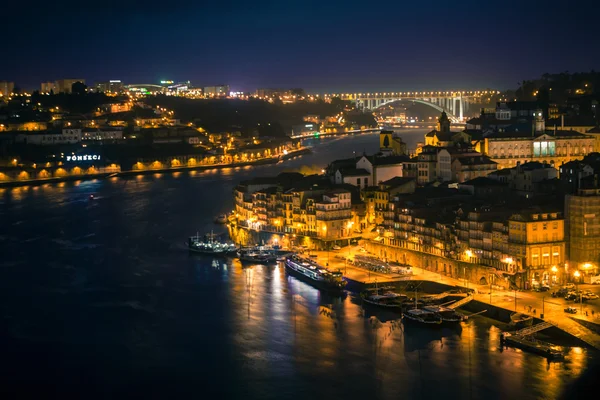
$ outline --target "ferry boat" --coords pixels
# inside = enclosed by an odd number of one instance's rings
[[[468,316],[458,313],[455,309],[451,308],[442,306],[426,306],[422,308],[424,310],[432,312],[439,316],[442,320],[443,323],[459,323],[467,320]]]
[[[307,282],[320,289],[333,292],[342,292],[345,287],[347,282],[343,280],[342,273],[331,271],[315,262],[314,260],[296,255],[292,255],[287,257],[285,261],[286,270],[292,275]]]
[[[516,329],[522,329],[531,326],[533,322],[533,317],[529,315],[523,313],[519,313],[515,312],[510,315],[511,321],[511,325]]]
[[[264,264],[273,263],[277,261],[277,256],[272,253],[263,251],[243,250],[238,250],[237,254],[241,262],[249,262],[253,263]]]
[[[233,254],[238,248],[232,243],[223,243],[216,239],[216,235],[212,234],[206,234],[203,239],[198,234],[189,238],[187,244],[189,251],[197,253],[215,255],[221,255],[223,256]]]

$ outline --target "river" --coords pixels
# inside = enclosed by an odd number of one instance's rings
[[[181,398],[312,399],[319,398],[520,399],[557,398],[597,360],[583,348],[571,349],[563,363],[548,363],[544,358],[516,350],[499,348],[499,330],[490,319],[476,317],[454,330],[430,330],[403,325],[390,315],[362,310],[355,294],[342,299],[330,297],[286,274],[282,268],[257,266],[243,268],[236,260],[220,261],[188,254],[183,242],[190,234],[223,228],[211,224],[216,215],[232,210],[232,189],[239,180],[295,169],[320,171],[330,160],[378,150],[378,139],[374,134],[308,140],[314,152],[277,165],[203,171],[179,172],[0,189],[0,316],[0,350],[2,365],[0,391],[27,396],[34,393],[53,398]],[[424,131],[412,129],[402,133],[410,148],[423,139]]]

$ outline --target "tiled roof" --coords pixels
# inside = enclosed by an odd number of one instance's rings
[[[501,182],[495,179],[493,179],[485,177],[478,177],[473,179],[472,179],[459,184],[459,186],[463,185],[472,186],[476,186],[480,187],[487,186],[507,186],[507,184]]]
[[[364,169],[348,168],[344,168],[346,169],[341,169],[340,172],[343,176],[347,177],[358,176],[368,176],[372,175],[366,170]]]

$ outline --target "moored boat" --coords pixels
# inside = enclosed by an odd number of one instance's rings
[[[424,309],[414,308],[403,312],[403,318],[408,321],[416,322],[420,324],[435,326],[440,325],[442,321],[441,317],[435,313]]]
[[[532,325],[533,321],[533,317],[529,315],[522,313],[515,312],[510,315],[511,321],[511,325],[516,329],[520,329],[528,327]]]
[[[212,234],[206,234],[203,239],[197,234],[194,236],[188,238],[187,244],[189,251],[197,253],[213,255],[219,255],[224,256],[233,254],[238,248],[232,243],[221,242],[216,239],[216,235]]]
[[[364,302],[368,304],[387,309],[392,309],[396,310],[401,311],[405,300],[408,299],[406,295],[399,294],[392,292],[384,292],[383,294],[371,293],[366,293],[362,292],[361,296]]]
[[[457,312],[455,309],[447,307],[441,306],[424,306],[423,310],[429,311],[434,313],[440,317],[443,323],[451,323],[449,324],[459,323],[467,320],[467,316]]]
[[[277,261],[277,256],[272,253],[261,251],[243,250],[239,250],[237,253],[239,258],[241,262],[248,262],[253,263],[264,264],[273,263]]]
[[[319,264],[314,260],[296,255],[292,255],[287,257],[285,261],[286,270],[292,275],[307,282],[320,289],[336,293],[341,293],[345,287],[347,282],[343,280],[342,272],[338,271],[331,271]]]

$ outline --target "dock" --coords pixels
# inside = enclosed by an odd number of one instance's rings
[[[512,335],[509,333],[503,333],[501,336],[501,344],[517,348],[537,354],[550,359],[559,360],[564,358],[564,353],[550,343],[544,342],[531,337],[516,335]]]
[[[512,336],[524,336],[531,335],[535,333],[551,327],[555,326],[548,322],[542,322],[537,324],[530,327],[524,328],[513,333],[512,332]]]
[[[449,308],[456,309],[468,303],[473,300],[473,296],[472,296],[469,295],[464,298],[453,303],[447,306]]]

